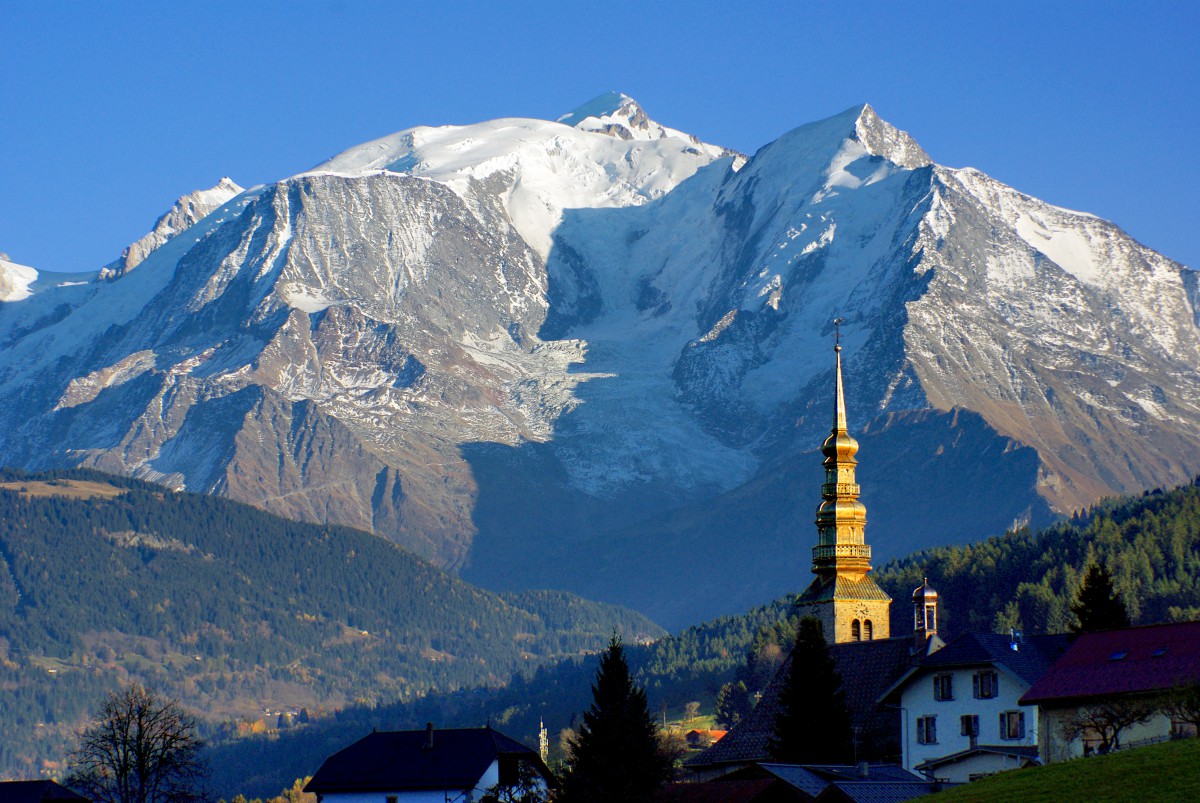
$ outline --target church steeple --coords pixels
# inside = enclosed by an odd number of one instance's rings
[[[833,643],[887,638],[890,632],[889,621],[890,597],[869,577],[871,548],[865,541],[866,508],[859,500],[860,488],[856,481],[858,443],[848,432],[841,356],[840,327],[843,321],[839,318],[834,320],[835,338],[834,414],[831,432],[822,445],[824,476],[821,492],[822,500],[816,512],[817,544],[813,548],[812,570],[817,576],[797,602],[802,614],[816,616],[822,620],[827,640]]]
[[[833,572],[860,578],[870,571],[871,548],[865,542],[866,508],[858,499],[860,492],[855,476],[856,456],[859,448],[857,441],[848,434],[841,361],[840,326],[842,319],[834,320],[839,334],[835,346],[835,401],[832,431],[823,444],[825,478],[821,489],[822,501],[818,508],[815,521],[818,531],[818,543],[813,549],[813,571],[818,574]]]

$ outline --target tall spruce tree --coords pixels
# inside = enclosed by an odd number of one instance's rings
[[[786,763],[819,763],[832,764],[849,763],[853,758],[851,718],[845,700],[841,677],[824,638],[821,621],[807,616],[800,623],[786,678],[779,697],[780,708],[776,718],[774,734],[767,747],[773,759]]]
[[[1122,628],[1131,626],[1128,613],[1119,593],[1114,590],[1111,577],[1107,570],[1098,564],[1093,564],[1089,570],[1080,589],[1077,602],[1070,608],[1080,622],[1073,630],[1080,633]]]
[[[601,659],[595,683],[592,687],[593,705],[583,716],[583,723],[577,735],[570,743],[571,757],[570,765],[555,800],[561,803],[583,803],[619,801],[634,803],[651,800],[654,793],[670,776],[670,763],[659,751],[657,727],[650,716],[645,692],[633,683],[620,641],[615,635]]]

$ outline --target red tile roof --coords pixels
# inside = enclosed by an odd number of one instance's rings
[[[1020,704],[1043,704],[1048,702],[1162,691],[1178,685],[1200,683],[1200,621],[1193,621],[1082,634],[1020,700]]]

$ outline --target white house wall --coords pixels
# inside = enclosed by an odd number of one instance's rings
[[[912,772],[918,764],[970,749],[970,737],[961,735],[960,717],[971,714],[979,716],[979,733],[976,742],[981,745],[1020,746],[1037,747],[1038,715],[1037,706],[1019,706],[1016,701],[1030,688],[1023,680],[1002,668],[986,667],[956,668],[923,673],[906,685],[901,694],[903,733],[903,766]],[[1003,712],[1017,710],[1025,712],[1025,737],[1018,740],[1000,739],[999,715]],[[990,699],[976,699],[973,695],[972,677],[975,673],[993,669],[998,673],[998,695]],[[937,743],[920,745],[917,740],[917,719],[926,716],[936,716]],[[953,674],[954,700],[934,699],[934,675]]]
[[[1082,757],[1084,753],[1084,741],[1080,738],[1069,741],[1064,738],[1062,731],[1064,724],[1076,715],[1079,709],[1073,707],[1051,709],[1043,712],[1042,717],[1043,738],[1040,747],[1040,753],[1047,764]],[[1158,712],[1147,723],[1137,724],[1123,730],[1120,735],[1119,742],[1122,748],[1136,745],[1140,742],[1149,742],[1165,740],[1171,737],[1172,720],[1167,716]]]

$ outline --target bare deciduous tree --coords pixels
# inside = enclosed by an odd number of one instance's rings
[[[161,698],[135,682],[122,693],[109,695],[96,722],[82,733],[79,745],[70,755],[70,771],[65,783],[97,803],[191,803],[202,799],[205,769],[199,755],[203,745],[196,735],[196,721],[173,700]]]
[[[1162,708],[1163,712],[1175,720],[1192,725],[1200,735],[1200,684],[1195,684],[1188,686],[1177,687],[1168,692],[1164,699]]]
[[[1100,741],[1099,753],[1107,753],[1120,746],[1119,738],[1122,731],[1134,725],[1146,722],[1161,709],[1157,700],[1113,700],[1080,708],[1076,714],[1062,724],[1062,734],[1069,742],[1078,738],[1092,736]]]

